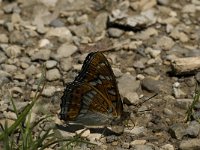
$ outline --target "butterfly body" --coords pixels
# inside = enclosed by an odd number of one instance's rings
[[[94,52],[89,54],[86,58],[84,62],[81,70],[79,74],[75,79],[75,80],[67,85],[63,95],[61,99],[62,100],[61,105],[60,119],[65,121],[69,123],[74,123],[92,126],[99,125],[107,125],[112,123],[118,120],[120,120],[123,109],[122,102],[119,93],[115,77],[111,67],[108,61],[105,57],[101,52]]]

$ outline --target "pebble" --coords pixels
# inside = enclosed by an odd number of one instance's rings
[[[132,134],[136,135],[145,134],[147,130],[145,127],[141,126],[142,127],[136,126],[129,132]]]
[[[24,70],[25,75],[29,77],[33,77],[31,76],[37,73],[37,68],[33,65],[31,65],[31,66]]]
[[[135,140],[133,141],[129,144],[133,147],[135,145],[146,145],[144,144],[148,141],[144,140]]]
[[[155,80],[151,78],[146,78],[142,80],[141,86],[146,90],[150,92],[157,93],[160,91],[160,82],[157,80]]]
[[[45,62],[46,66],[47,69],[51,69],[57,66],[58,62],[57,64],[57,61],[53,60],[48,60]]]
[[[8,46],[10,47],[6,48],[5,52],[7,56],[11,58],[15,58],[21,55],[22,51],[21,52],[22,48],[16,45],[11,45],[13,46]]]
[[[88,137],[90,134],[90,130],[88,129],[84,130],[86,129],[82,129],[75,132],[75,133],[81,136],[82,137]]]
[[[77,53],[78,48],[75,46],[71,44],[65,43],[63,44],[57,49],[57,53],[60,58],[68,57],[75,53],[76,51]]]
[[[189,125],[186,129],[186,134],[193,138],[195,138],[199,135],[200,131],[200,126],[199,122],[193,121],[192,122],[191,121]]]
[[[132,147],[134,148],[132,149],[137,150],[154,150],[153,146],[149,145],[136,145]]]
[[[46,72],[46,77],[48,81],[52,81],[57,80],[61,78],[61,75],[58,69],[54,68],[56,69],[51,69]]]
[[[156,47],[156,48],[160,49],[159,48],[163,50],[171,50],[171,49],[174,45],[175,43],[170,37],[164,36],[162,37],[157,40]]]
[[[109,33],[110,37],[116,38],[120,37],[123,33],[123,31],[119,29],[113,28],[109,28],[108,31],[108,35]]]
[[[1,65],[3,69],[3,70],[9,73],[15,73],[17,71],[17,67],[14,65],[3,64]]]
[[[8,78],[11,77],[11,74],[5,71],[1,70],[0,71],[0,78],[4,78],[4,77]]]
[[[162,149],[163,150],[175,150],[174,146],[170,144],[166,144],[161,147]]]
[[[48,97],[49,97],[53,96],[56,91],[56,90],[55,86],[48,86],[47,88],[46,86],[42,92],[42,95]]]
[[[51,42],[47,39],[41,39],[39,42],[39,48],[44,48],[48,47],[49,44],[50,46]]]
[[[70,31],[70,30],[65,27],[59,27],[55,28],[51,28],[47,31],[46,35],[47,39],[49,37],[56,37],[60,39],[61,41],[65,41],[68,42],[66,41],[71,42],[72,40],[72,35]]]
[[[140,84],[140,81],[137,81],[136,78],[129,74],[123,74],[123,76],[121,76],[118,80],[118,85],[119,91],[123,96],[127,94],[126,93],[130,92],[134,92],[135,91],[139,88]]]
[[[176,99],[175,106],[179,108],[187,110],[192,103],[193,101],[193,99]]]
[[[8,43],[9,40],[7,35],[5,34],[0,34],[0,43]]]
[[[173,124],[171,127],[170,125],[169,132],[171,136],[171,137],[181,140],[184,135],[186,135],[185,128],[183,125],[184,124],[180,124],[176,123],[178,124]]]
[[[138,104],[139,100],[139,97],[137,93],[135,92],[128,92],[123,96],[126,98],[127,98],[129,104],[133,104],[134,105]]]
[[[13,112],[9,111],[10,112],[4,111],[3,113],[4,117],[8,119],[15,120],[17,119],[17,115]]]
[[[184,140],[180,142],[179,149],[182,150],[196,150],[200,149],[200,139],[187,139],[189,140]]]
[[[65,71],[69,71],[72,67],[72,60],[74,60],[70,57],[66,58],[64,58],[60,60],[60,62],[61,68]]]
[[[4,63],[7,59],[6,55],[4,53],[0,51],[0,64]]]
[[[40,49],[39,51],[34,53],[31,57],[31,58],[33,61],[38,60],[48,60],[50,57],[51,51],[48,49]]]

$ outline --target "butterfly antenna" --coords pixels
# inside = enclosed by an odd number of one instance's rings
[[[157,93],[154,94],[154,95],[146,99],[145,99],[141,102],[136,105],[137,107],[140,106],[147,101],[153,98],[159,94]]]

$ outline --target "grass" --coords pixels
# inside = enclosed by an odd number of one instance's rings
[[[200,91],[197,85],[195,91],[192,104],[190,105],[187,111],[187,117],[186,121],[190,121],[195,119],[197,121],[200,123],[200,118],[195,118],[194,116],[196,112],[195,113],[196,109],[195,111],[195,106],[198,102],[199,104],[200,93]]]
[[[39,81],[36,93],[30,104],[26,105],[24,109],[20,112],[17,110],[14,102],[12,98],[12,96],[10,96],[10,100],[17,118],[11,126],[8,126],[8,124],[7,119],[4,124],[4,125],[0,124],[2,131],[0,134],[0,140],[3,144],[3,149],[8,150],[42,150],[46,148],[53,147],[61,145],[59,149],[71,149],[79,143],[93,144],[88,142],[81,139],[80,137],[82,133],[79,134],[74,137],[67,139],[61,138],[56,136],[54,132],[55,128],[56,127],[50,127],[50,128],[46,130],[42,130],[42,132],[37,133],[38,135],[35,134],[35,128],[44,121],[47,121],[49,118],[49,116],[46,116],[33,123],[31,123],[31,112],[33,107],[38,100],[45,86],[45,75],[46,75],[45,71],[43,71],[42,76]]]

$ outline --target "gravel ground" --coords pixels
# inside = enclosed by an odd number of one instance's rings
[[[194,119],[187,122],[185,120],[188,107],[192,102],[196,84],[200,82],[200,73],[197,69],[189,73],[175,75],[171,64],[179,58],[183,58],[196,57],[200,56],[200,0],[194,0],[78,0],[14,0],[4,1],[0,0],[0,85],[1,89],[0,96],[0,122],[3,123],[7,119],[10,126],[16,118],[9,100],[9,93],[12,92],[15,103],[19,110],[29,103],[30,100],[36,91],[37,83],[41,75],[42,64],[45,63],[47,71],[46,76],[47,80],[46,85],[38,104],[34,108],[32,118],[33,122],[38,118],[46,114],[54,114],[54,119],[47,126],[55,124],[61,124],[57,116],[60,110],[60,97],[64,89],[63,83],[71,82],[79,71],[85,58],[89,52],[99,50],[99,51],[105,50],[105,55],[109,60],[117,79],[120,93],[124,103],[124,110],[130,112],[130,120],[121,135],[108,135],[104,136],[100,133],[94,133],[88,129],[83,136],[90,141],[98,144],[98,146],[82,145],[74,149],[110,149],[155,150],[159,149],[166,150],[172,150],[176,149],[185,150],[195,150],[200,149],[200,124]],[[64,137],[72,136],[75,134],[59,129],[59,133]],[[151,96],[158,92],[158,95],[139,106],[135,106],[143,100]],[[195,118],[200,118],[198,111]]]

